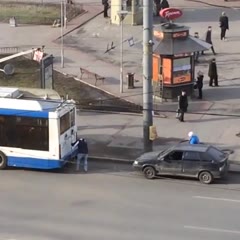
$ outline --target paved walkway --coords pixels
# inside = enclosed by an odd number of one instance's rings
[[[187,2],[197,3],[204,4],[211,6],[219,7],[232,8],[240,8],[240,0],[230,0],[226,1],[222,0],[184,0]]]
[[[143,131],[141,115],[127,114],[106,113],[86,111],[80,111],[78,115],[78,133],[89,141],[90,156],[93,158],[112,159],[116,159],[124,161],[131,161],[138,157],[143,151],[143,146],[142,135]],[[231,163],[238,164],[240,154],[239,139],[235,134],[236,123],[234,119],[226,117],[220,119],[216,117],[215,120],[208,116],[202,116],[200,122],[197,115],[188,115],[186,117],[186,122],[183,124],[172,118],[161,118],[154,115],[154,125],[156,126],[159,137],[153,144],[153,148],[155,151],[159,151],[188,138],[187,135],[189,131],[194,130],[199,136],[201,141],[207,143],[212,144],[224,149],[230,149],[234,151],[230,158]]]

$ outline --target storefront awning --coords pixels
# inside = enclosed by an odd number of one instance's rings
[[[211,48],[211,44],[209,44],[202,40],[191,36],[190,36],[186,38],[188,39],[165,39],[159,40],[161,39],[155,39],[154,42],[153,51],[155,54],[164,55],[174,55],[186,53],[190,53],[207,50]]]

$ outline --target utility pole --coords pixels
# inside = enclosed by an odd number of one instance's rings
[[[149,139],[149,130],[153,123],[153,118],[152,114],[153,108],[152,81],[152,48],[153,44],[152,40],[153,34],[153,0],[143,0],[143,133],[144,151],[147,152],[152,151],[152,140]]]
[[[67,28],[67,0],[64,0],[64,26],[66,30]]]
[[[64,47],[63,36],[64,38],[63,33],[64,17],[64,11],[63,0],[61,0],[61,21],[60,19],[61,27],[61,67],[64,68]]]

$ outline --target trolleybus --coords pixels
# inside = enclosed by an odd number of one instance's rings
[[[76,141],[77,134],[76,121],[76,106],[72,100],[68,100],[64,101],[60,99],[56,100],[33,100],[6,98],[0,98],[0,169],[4,169],[8,166],[29,168],[46,169],[62,168],[68,160],[75,155],[70,144]]]

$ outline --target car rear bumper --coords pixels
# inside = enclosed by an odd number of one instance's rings
[[[225,168],[221,171],[216,172],[212,173],[215,179],[216,178],[222,178],[227,176],[228,175],[229,165],[225,166],[227,167],[223,167]]]

